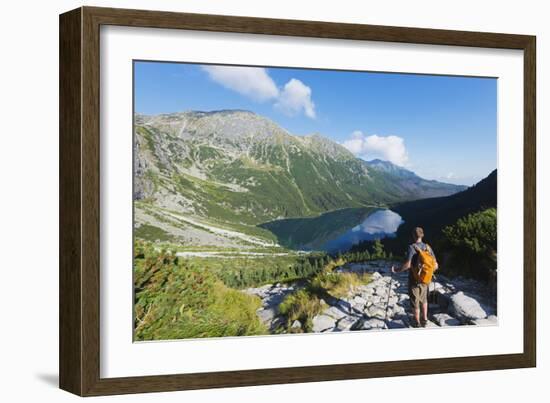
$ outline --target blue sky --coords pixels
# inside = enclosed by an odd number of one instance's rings
[[[497,79],[480,78],[277,68],[217,66],[178,63],[134,62],[135,92],[135,112],[146,114],[154,114],[193,110],[246,109],[270,118],[291,133],[297,135],[319,133],[343,145],[359,157],[365,159],[382,158],[405,167],[425,178],[460,184],[471,185],[488,175],[496,167],[497,111]]]

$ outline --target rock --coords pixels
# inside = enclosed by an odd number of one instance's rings
[[[394,316],[401,315],[405,315],[406,313],[406,309],[399,305],[395,305],[392,307],[393,315]]]
[[[314,317],[312,321],[313,325],[313,332],[323,332],[328,330],[332,330],[335,327],[336,321],[335,319],[329,316],[322,314]]]
[[[410,299],[409,295],[407,294],[400,294],[398,298],[398,302],[401,303],[402,303]]]
[[[361,297],[367,300],[374,294],[374,292],[373,288],[365,288],[361,293]]]
[[[372,318],[384,319],[386,316],[386,312],[385,308],[383,308],[377,305],[374,305],[369,308],[368,309],[368,316]]]
[[[352,307],[351,303],[344,299],[336,300],[336,301],[337,302],[330,304],[344,314],[348,314],[352,312]]]
[[[397,303],[399,300],[400,299],[396,296],[390,296],[389,301],[390,302],[388,302],[390,306],[397,304]]]
[[[302,325],[300,321],[296,320],[295,319],[291,326],[292,329],[297,329],[302,327]]]
[[[439,305],[437,304],[430,304],[429,303],[428,308],[429,313],[434,314],[441,313],[441,309]]]
[[[386,326],[384,321],[379,319],[374,318],[370,318],[372,319],[364,320],[362,323],[359,329],[363,330],[380,329],[384,329]]]
[[[397,319],[390,321],[388,324],[388,328],[391,329],[406,328],[408,327],[408,323],[404,322],[406,321],[402,319]]]
[[[373,295],[375,296],[372,296],[370,300],[373,304],[377,304],[381,302],[382,300],[383,299],[379,296],[377,295]]]
[[[338,322],[335,329],[337,331],[346,331],[351,329],[357,321],[357,319],[349,316],[347,316],[338,321]]]
[[[386,287],[377,287],[375,290],[375,294],[381,297],[386,297],[388,291]]]
[[[472,320],[471,323],[476,325],[483,326],[491,326],[498,325],[498,319],[495,315],[491,315],[484,319],[480,319]]]
[[[375,281],[381,278],[383,276],[380,273],[376,272],[375,272],[371,275],[372,281]]]
[[[466,322],[478,319],[483,319],[487,317],[487,313],[485,311],[481,306],[478,301],[473,298],[466,295],[461,291],[450,297],[449,313],[457,318],[463,322]]]
[[[445,313],[439,313],[432,315],[432,316],[435,323],[442,327],[445,326],[456,326],[461,325],[461,321]]]
[[[436,303],[437,303],[442,311],[447,311],[449,307],[450,299],[448,295],[444,293],[443,293],[438,290],[439,291],[435,291],[435,299]]]
[[[353,301],[357,304],[360,304],[364,305],[368,302],[367,301],[366,299],[361,297],[362,296],[355,296]]]
[[[444,294],[448,292],[448,290],[439,282],[435,281],[434,283],[433,281],[433,292],[438,292],[442,294]]]
[[[257,315],[259,318],[261,322],[265,323],[269,322],[274,319],[277,313],[275,309],[273,308],[270,308],[266,309],[260,309],[257,311]]]
[[[342,318],[345,316],[347,316],[345,312],[343,312],[341,306],[340,308],[336,306],[332,306],[324,311],[323,310],[323,315],[329,316],[337,320]]]
[[[284,327],[286,326],[286,322],[287,322],[286,318],[283,316],[276,316],[269,324],[270,331],[271,330],[276,330],[277,328]]]

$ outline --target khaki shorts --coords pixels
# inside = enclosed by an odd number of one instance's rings
[[[414,284],[409,285],[409,295],[410,299],[411,307],[416,309],[420,308],[420,303],[427,303],[428,295],[428,284],[420,283]]]

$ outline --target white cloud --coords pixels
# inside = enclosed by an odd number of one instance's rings
[[[207,72],[210,78],[214,81],[231,90],[235,91],[256,101],[265,101],[279,97],[279,91],[275,83],[264,68],[254,67],[232,66],[202,66],[202,69]]]
[[[210,79],[226,88],[259,102],[271,101],[275,102],[274,106],[282,112],[290,116],[294,116],[303,112],[306,116],[312,119],[316,117],[315,109],[315,105],[311,98],[312,90],[300,80],[292,78],[286,83],[282,89],[279,89],[265,68],[256,67],[234,66],[202,66],[202,69],[209,75]]]
[[[400,166],[405,166],[408,161],[408,155],[403,138],[394,135],[384,136],[373,135],[367,136],[360,131],[356,131],[352,133],[352,137],[341,144],[354,154],[367,160],[378,159],[386,160]]]
[[[280,94],[275,106],[277,108],[287,115],[293,116],[303,111],[304,114],[310,118],[314,119],[316,116],[315,109],[315,105],[311,98],[312,89],[299,80],[293,78],[287,82]]]

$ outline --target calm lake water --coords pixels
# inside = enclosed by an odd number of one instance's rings
[[[320,250],[332,253],[340,251],[347,251],[352,246],[362,241],[380,239],[388,237],[394,237],[399,226],[404,222],[400,215],[389,209],[365,208],[349,208],[326,213],[317,217],[278,220],[263,224],[260,226],[269,230],[276,235],[280,244],[293,249],[308,250]]]
[[[328,252],[347,251],[353,245],[357,244],[362,241],[380,239],[388,237],[394,237],[399,226],[404,222],[400,215],[388,209],[376,211],[370,215],[363,221],[359,224],[348,230],[336,238],[328,241],[320,248]]]

